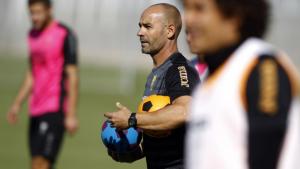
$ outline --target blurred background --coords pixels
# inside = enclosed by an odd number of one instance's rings
[[[152,61],[149,56],[141,54],[137,35],[139,18],[142,11],[150,5],[161,2],[167,2],[175,5],[182,11],[181,0],[53,0],[55,17],[73,29],[78,36],[80,53],[80,100],[78,112],[81,126],[79,131],[75,137],[65,137],[64,145],[57,164],[57,169],[92,169],[96,168],[109,169],[140,169],[145,168],[145,161],[141,160],[132,164],[121,164],[113,162],[107,155],[104,147],[99,137],[100,129],[103,119],[103,112],[115,110],[115,102],[119,101],[134,111],[141,99],[147,72],[151,71]],[[25,70],[28,69],[28,53],[26,39],[27,33],[30,27],[27,8],[27,0],[0,0],[0,129],[0,168],[11,169],[29,168],[29,155],[27,147],[27,129],[28,125],[27,106],[24,106],[19,124],[10,127],[5,120],[6,112],[18,89],[23,78]],[[300,0],[270,0],[273,8],[272,21],[268,31],[267,40],[288,53],[295,64],[299,67],[300,63],[299,55],[300,51]],[[193,55],[189,53],[185,40],[184,32],[182,31],[179,42],[180,51],[186,56],[192,59]]]

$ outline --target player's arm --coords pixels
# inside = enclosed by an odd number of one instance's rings
[[[147,113],[137,113],[136,117],[137,119],[137,127],[142,129],[155,130],[171,130],[176,128],[182,125],[186,122],[187,118],[188,107],[189,107],[191,99],[191,96],[185,95],[186,96],[181,96],[175,99],[172,103],[172,104],[162,109],[155,112]]]
[[[68,104],[65,121],[65,126],[67,130],[70,134],[74,134],[76,131],[78,127],[78,122],[76,113],[77,113],[78,96],[79,80],[77,61],[77,41],[75,37],[72,32],[69,32],[65,40],[64,45],[65,65],[66,63],[65,72],[68,83],[68,91],[67,95],[68,99]]]
[[[32,88],[33,78],[32,80],[32,75],[30,70],[27,70],[26,74],[18,93],[16,97],[7,114],[7,119],[9,123],[14,124],[18,121],[17,116],[20,110],[23,103],[26,99]]]
[[[181,65],[176,65],[178,66],[172,65],[167,72],[165,81],[166,86],[167,94],[171,98],[172,104],[166,107],[155,112],[147,113],[137,113],[136,118],[137,116],[137,126],[142,129],[157,130],[170,130],[178,127],[184,124],[187,120],[187,114],[191,99],[192,99],[191,94],[194,88],[199,82],[199,77],[196,71],[187,66]]]
[[[278,155],[282,148],[287,128],[288,118],[289,114],[288,114],[291,103],[292,95],[292,91],[291,82],[286,71],[278,61],[272,57],[266,55],[260,57],[257,64],[252,70],[246,83],[246,91],[243,93],[245,100],[244,100],[248,125],[248,155],[250,168],[259,168],[263,165],[263,168],[276,168],[277,162],[279,157]]]
[[[191,99],[190,95],[193,89],[199,81],[199,77],[197,73],[192,69],[188,67],[183,66],[172,66],[168,71],[166,75],[166,83],[167,95],[171,97],[172,104],[158,111],[149,113],[136,113],[137,123],[137,127],[142,129],[159,130],[168,130],[173,129],[181,125],[183,125],[187,118],[188,107]],[[105,113],[105,117],[106,117],[111,121],[114,126],[120,129],[128,128],[128,120],[130,116],[131,112],[129,109],[117,102],[117,108],[120,109],[116,112],[109,112]]]
[[[68,96],[68,106],[66,114],[66,120],[65,124],[69,133],[74,134],[72,133],[76,132],[78,126],[77,115],[76,116],[77,111],[78,93],[79,79],[78,74],[78,70],[77,66],[72,65],[68,65],[67,67],[66,65],[66,72],[68,79],[69,90],[68,93],[67,98]]]

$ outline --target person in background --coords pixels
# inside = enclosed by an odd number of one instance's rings
[[[28,35],[29,55],[30,69],[26,72],[24,81],[14,101],[7,114],[7,119],[10,124],[16,124],[20,110],[23,103],[29,95],[29,115],[30,119],[29,134],[29,146],[31,157],[31,169],[52,169],[54,165],[63,141],[65,130],[71,134],[75,134],[78,127],[77,111],[78,89],[78,79],[77,52],[77,42],[74,34],[71,30],[54,19],[52,15],[52,5],[50,0],[29,0],[28,3],[32,27]]]
[[[134,113],[124,106],[119,103],[117,105],[118,110],[114,112],[108,112],[104,114],[112,124],[114,126],[119,129],[125,129],[129,127],[139,128],[143,130],[143,141],[141,147],[133,153],[124,155],[110,151],[109,152],[113,159],[120,162],[132,162],[146,156],[147,169],[184,169],[184,149],[185,125],[187,118],[188,107],[192,98],[191,94],[194,88],[199,83],[199,78],[196,71],[185,57],[178,51],[177,40],[181,30],[182,24],[180,11],[175,6],[164,3],[151,5],[144,11],[140,19],[139,26],[140,28],[138,34],[141,43],[142,53],[150,55],[153,62],[153,68],[147,79],[144,92],[144,98],[153,95],[161,95],[170,96],[171,104],[157,111],[149,113]],[[157,137],[146,133],[145,130],[158,131],[169,131],[161,137]],[[129,161],[124,161],[124,159],[130,159]],[[132,155],[131,159],[127,157]]]

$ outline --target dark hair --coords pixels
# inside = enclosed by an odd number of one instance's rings
[[[224,17],[230,18],[233,17],[238,18],[240,22],[239,29],[241,37],[242,40],[246,39],[250,37],[255,37],[262,38],[264,35],[268,27],[270,14],[270,10],[269,3],[265,0],[215,0],[216,4],[216,5],[220,10]]]
[[[28,6],[30,6],[37,3],[41,3],[45,5],[47,7],[51,7],[52,5],[52,4],[51,0],[28,0]]]

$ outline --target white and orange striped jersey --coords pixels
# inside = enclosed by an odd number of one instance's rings
[[[299,88],[299,78],[295,67],[283,53],[277,50],[269,44],[259,39],[250,38],[238,47],[222,66],[217,69],[202,85],[198,87],[194,93],[194,97],[189,115],[189,123],[187,131],[186,146],[186,169],[300,169],[300,111]]]

